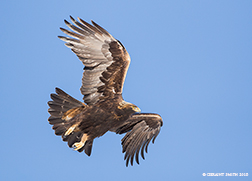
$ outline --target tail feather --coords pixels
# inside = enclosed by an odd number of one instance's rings
[[[61,110],[57,110],[50,108],[48,110],[48,111],[52,117],[57,118],[61,118],[63,116],[64,112]],[[50,106],[50,103],[48,102],[49,107]]]
[[[55,129],[55,134],[57,135],[61,135],[68,129],[66,127],[59,125],[57,128],[53,127],[54,131]]]
[[[91,154],[92,148],[93,140],[89,140],[85,143],[84,150],[85,148],[85,152],[89,157]]]
[[[66,93],[62,90],[58,88],[55,89],[57,94],[58,95],[60,96],[55,96],[56,100],[55,98],[55,101],[53,98],[54,96],[52,96],[52,98],[54,101],[57,102],[62,103],[63,100],[64,105],[68,105],[69,104],[73,107],[77,107],[81,105],[85,105],[83,103],[72,97]],[[57,95],[55,94],[51,94],[53,95]],[[60,97],[60,99],[58,99],[59,98]]]
[[[78,129],[79,121],[78,119],[74,119],[79,113],[85,109],[86,105],[83,103],[75,99],[60,89],[56,87],[56,94],[51,94],[51,99],[53,100],[48,102],[49,107],[48,111],[51,115],[48,120],[51,125],[52,125],[56,135],[61,135],[63,139],[63,141],[67,141],[68,142],[68,146],[71,147],[80,152],[84,150],[87,155],[90,156],[92,147],[93,139],[90,139],[87,134]]]
[[[57,118],[57,117],[50,116],[48,120],[50,124],[54,125],[58,123],[61,123],[62,121],[62,119],[61,118]]]
[[[65,104],[59,103],[53,101],[49,101],[48,103],[51,109],[54,110],[62,110],[60,111],[65,112],[74,107],[72,105],[69,105],[69,106]]]
[[[73,112],[77,113],[81,111],[86,105],[83,103],[75,99],[60,89],[58,88],[56,88],[56,93],[58,94],[51,94],[52,101],[49,101],[48,104],[50,108],[49,107],[48,111],[50,114],[51,115],[48,120],[50,124],[62,123],[66,121],[65,120],[61,118],[63,118],[65,114],[66,113],[70,110],[74,109],[75,111]],[[74,115],[73,113],[72,117]]]

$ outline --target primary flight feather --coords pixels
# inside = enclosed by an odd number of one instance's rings
[[[126,133],[122,140],[123,152],[125,154],[126,166],[128,166],[129,162],[133,165],[134,158],[139,165],[139,152],[144,160],[144,151],[146,152],[151,139],[153,143],[158,134],[163,123],[160,115],[151,113],[140,113],[140,109],[135,105],[127,102],[123,100],[122,95],[123,86],[124,82],[130,62],[130,57],[124,46],[104,29],[96,23],[92,21],[92,25],[79,18],[77,21],[70,16],[72,24],[65,20],[66,24],[72,31],[63,28],[59,28],[70,37],[59,36],[60,39],[66,42],[65,45],[70,48],[78,57],[84,65],[84,70],[82,80],[81,92],[84,96],[84,103],[75,99],[60,89],[56,87],[56,94],[51,94],[52,101],[48,102],[49,107],[48,111],[51,115],[48,120],[53,126],[56,135],[62,135],[63,141],[67,141],[70,147],[80,152],[84,151],[89,156],[91,155],[92,145],[94,139],[103,135],[108,131],[111,131],[120,134]]]

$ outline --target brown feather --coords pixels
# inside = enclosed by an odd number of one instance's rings
[[[132,115],[129,119],[125,121],[123,125],[116,130],[116,134],[117,133],[121,134],[127,132],[127,134],[123,137],[122,141],[123,149],[123,154],[125,151],[125,155],[124,159],[126,160],[126,166],[128,166],[129,160],[132,166],[134,156],[136,161],[139,165],[139,159],[138,155],[141,148],[141,155],[144,160],[144,149],[147,154],[147,149],[149,144],[151,140],[155,139],[159,132],[160,128],[162,125],[162,118],[157,114],[143,113],[139,113],[141,114],[136,114]]]
[[[126,50],[120,42],[116,40],[103,28],[94,22],[92,21],[93,26],[90,24],[79,18],[80,23],[74,19],[75,18],[70,17],[74,25],[69,22],[65,20],[66,25],[72,30],[78,33],[72,32],[63,28],[60,29],[68,35],[77,39],[67,38],[60,36],[59,38],[62,40],[67,42],[66,45],[71,48],[74,53],[78,56],[85,66],[83,75],[81,91],[84,96],[84,101],[89,105],[93,105],[101,99],[104,100],[104,98],[113,98],[114,94],[121,94],[122,92],[124,82],[129,65],[130,61],[130,58]],[[88,78],[92,76],[92,79]],[[86,67],[89,68],[87,71]]]

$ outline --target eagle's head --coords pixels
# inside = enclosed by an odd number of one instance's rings
[[[123,100],[124,101],[120,102],[118,108],[121,109],[129,109],[133,111],[133,112],[137,112],[140,113],[141,111],[141,109],[135,105],[131,103],[127,102]]]
[[[139,113],[141,112],[141,109],[135,105],[130,103],[132,105],[130,105],[132,110]]]

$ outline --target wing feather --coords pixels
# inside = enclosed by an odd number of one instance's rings
[[[139,113],[141,114],[134,114],[122,125],[116,130],[116,133],[121,134],[127,132],[126,134],[122,139],[123,153],[125,153],[124,159],[126,160],[126,166],[128,166],[129,162],[133,165],[134,157],[136,161],[139,165],[139,153],[141,149],[141,155],[143,159],[145,159],[144,155],[144,151],[147,153],[148,146],[151,141],[154,143],[155,138],[157,137],[160,131],[160,129],[163,123],[161,117],[157,114],[143,113]]]
[[[64,33],[70,37],[59,36],[60,39],[66,42],[65,45],[71,49],[75,53],[85,66],[84,69],[82,81],[81,92],[84,96],[84,102],[88,104],[94,104],[101,99],[112,97],[116,94],[121,94],[122,92],[124,82],[130,61],[130,58],[128,53],[122,44],[112,36],[103,28],[97,24],[92,20],[92,25],[79,18],[77,19],[80,21],[76,21],[71,15],[70,17],[72,24],[66,20],[63,20],[70,30],[60,28]]]

